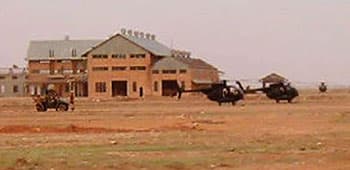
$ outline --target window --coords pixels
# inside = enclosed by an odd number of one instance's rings
[[[37,74],[41,73],[40,72],[40,70],[31,70],[30,73]]]
[[[51,49],[49,51],[49,57],[54,57],[54,51],[55,50]]]
[[[12,80],[13,78],[14,80],[19,78],[16,76],[12,76]]]
[[[159,74],[159,70],[152,70],[152,74]]]
[[[71,60],[62,60],[62,63],[71,63]]]
[[[180,74],[185,74],[187,71],[188,70],[182,69],[178,72],[180,72]]]
[[[145,58],[146,55],[144,54],[137,54],[136,53],[135,58]]]
[[[133,92],[137,92],[137,83],[135,82],[133,82],[132,85]]]
[[[132,54],[131,53],[130,58],[137,58],[137,59],[141,58],[145,58],[146,56],[146,54]]]
[[[95,71],[108,71],[108,67],[93,67],[92,70]]]
[[[131,65],[130,70],[137,70],[141,71],[146,70],[146,67],[144,66],[132,66]]]
[[[67,69],[68,70],[64,69],[63,72],[65,74],[72,74],[73,72],[73,70]]]
[[[112,71],[125,71],[127,67],[123,66],[114,66],[116,67],[112,67]]]
[[[49,74],[50,72],[50,70],[39,70],[39,74]]]
[[[18,91],[18,86],[16,85],[14,86],[13,87],[13,93],[17,93]]]
[[[77,56],[77,52],[76,49],[72,49],[72,57],[76,57]]]
[[[50,63],[49,60],[40,60],[39,63],[42,64],[49,64]]]
[[[106,92],[106,83],[104,82],[96,82],[95,85],[96,90],[95,88],[95,90],[97,93],[101,93]]]
[[[176,70],[162,70],[162,73],[165,74],[176,74]]]
[[[154,84],[154,91],[157,92],[158,92],[158,81],[155,81]]]
[[[70,85],[67,83],[65,86],[65,91],[66,93],[70,92]]]
[[[108,55],[102,54],[98,54],[96,55],[92,55],[92,58],[99,59],[107,59],[108,57]]]
[[[113,53],[112,58],[121,59],[125,59],[126,58],[126,54],[114,54]]]

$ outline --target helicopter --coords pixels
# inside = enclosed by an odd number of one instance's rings
[[[217,102],[220,107],[223,103],[230,103],[233,105],[235,105],[237,101],[245,99],[244,98],[244,91],[234,86],[228,85],[226,80],[223,80],[222,82],[216,83],[211,84],[211,86],[207,88],[194,89],[190,90],[186,90],[182,87],[178,85],[178,99],[181,99],[182,93],[200,92],[206,95],[209,100]]]
[[[321,84],[319,86],[319,90],[322,94],[323,93],[327,92],[327,84],[326,86],[325,82],[321,82]]]
[[[259,88],[253,89],[248,89],[244,90],[244,93],[247,94],[259,92],[265,93],[268,98],[276,101],[276,103],[278,103],[283,100],[285,100],[289,102],[287,103],[291,103],[294,98],[298,96],[299,96],[299,94],[296,88],[291,86],[290,83],[287,83],[282,82],[278,83],[273,83],[268,85],[270,86],[266,87]],[[236,82],[242,90],[243,88],[242,84],[238,81],[236,81]]]

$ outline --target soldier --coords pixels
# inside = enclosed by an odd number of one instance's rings
[[[73,112],[75,108],[74,103],[74,97],[75,99],[74,91],[71,91],[70,94],[70,99],[71,109]]]

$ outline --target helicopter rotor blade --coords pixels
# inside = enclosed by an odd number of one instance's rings
[[[246,91],[240,81],[236,80],[238,81],[235,81],[239,88],[244,92],[246,92]]]

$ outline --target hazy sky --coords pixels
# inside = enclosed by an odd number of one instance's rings
[[[202,58],[216,66],[232,79],[257,79],[270,72],[278,72],[295,82],[317,82],[323,80],[331,83],[342,84],[350,84],[350,0],[191,0],[48,0],[0,0],[0,19],[1,23],[0,34],[2,41],[0,48],[1,67],[17,64],[24,66],[27,49],[30,40],[61,39],[67,34],[73,39],[105,38],[123,28],[133,29],[157,34],[157,39],[167,45],[176,48],[190,50],[194,56]]]

